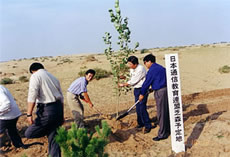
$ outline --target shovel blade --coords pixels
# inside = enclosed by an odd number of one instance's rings
[[[128,115],[128,112],[125,112],[125,113],[119,116],[116,120],[119,120],[123,118]]]

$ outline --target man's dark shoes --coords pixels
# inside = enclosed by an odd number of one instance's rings
[[[19,148],[28,149],[29,146],[28,145],[20,144],[19,145],[14,147]]]
[[[145,128],[144,130],[144,134],[146,134],[150,132],[151,130],[151,128]]]
[[[138,125],[134,128],[139,129],[140,129],[144,127],[145,126],[139,125]]]
[[[160,138],[157,136],[153,138],[154,141],[158,141],[163,140],[169,138],[167,137],[162,137]]]

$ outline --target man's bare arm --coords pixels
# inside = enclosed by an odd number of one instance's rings
[[[33,119],[32,114],[35,104],[35,102],[28,102],[27,115],[27,120],[31,126],[32,123],[33,125]]]

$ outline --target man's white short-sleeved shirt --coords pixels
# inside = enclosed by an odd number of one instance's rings
[[[58,100],[61,100],[63,103],[63,96],[60,85],[59,81],[50,73],[44,69],[39,69],[39,70],[32,74],[30,78],[29,88],[28,97],[28,102],[36,102],[36,99],[38,103],[49,103],[54,102]]]

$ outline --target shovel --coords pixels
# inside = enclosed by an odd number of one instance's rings
[[[109,119],[113,119],[112,118],[111,116],[107,114],[103,114],[103,113],[99,111],[101,110],[96,109],[98,108],[93,107],[94,111],[96,111],[99,115],[100,116],[103,118],[111,120]]]
[[[135,102],[135,104],[130,107],[129,110],[128,110],[117,118],[116,120],[119,120],[123,118],[128,115],[131,110],[139,103],[139,100]],[[149,89],[147,93],[145,95],[150,93],[154,91],[151,89]]]
[[[119,120],[123,118],[128,115],[131,110],[139,103],[139,99],[137,102],[136,100],[136,103],[132,106],[128,109],[130,110],[128,110],[117,118],[116,120]]]

